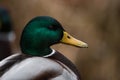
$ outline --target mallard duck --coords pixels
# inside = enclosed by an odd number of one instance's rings
[[[13,35],[14,35],[13,31],[12,30],[12,26],[10,17],[9,12],[8,10],[2,7],[0,7],[0,60],[1,60],[6,57],[11,55],[12,52],[11,49],[10,45],[11,41],[15,40],[14,39]],[[3,53],[5,54],[2,54]]]
[[[78,71],[73,63],[60,53],[57,51],[49,47],[51,46],[58,43],[63,43],[83,48],[87,47],[89,46],[85,43],[81,41],[74,38],[63,29],[62,25],[55,19],[51,17],[47,16],[40,16],[32,19],[25,27],[22,33],[20,41],[21,52],[23,53],[19,54],[15,54],[5,59],[0,62],[0,75],[1,75],[0,79],[3,80],[80,80],[80,76]]]

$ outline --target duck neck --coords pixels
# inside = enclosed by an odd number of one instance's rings
[[[54,50],[53,50],[50,48],[43,48],[45,49],[41,49],[33,50],[35,49],[28,50],[25,52],[23,52],[23,53],[34,56],[47,57],[51,55],[52,53],[53,55]]]

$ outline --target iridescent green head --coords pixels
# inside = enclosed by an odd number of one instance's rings
[[[74,45],[74,43],[71,42],[67,43],[68,41],[66,43],[66,39],[70,40],[69,39],[73,40],[72,39],[72,37],[70,35],[66,36],[64,36],[64,34],[66,35],[66,33],[62,26],[58,21],[53,18],[46,16],[39,16],[41,17],[37,17],[31,20],[25,27],[22,33],[20,44],[22,52],[26,54],[38,56],[44,56],[49,54],[53,51],[50,48],[51,45],[61,42],[69,44],[71,43],[71,45]],[[79,44],[75,44],[75,47],[76,46],[83,47],[83,46]],[[84,44],[85,46],[85,43]]]

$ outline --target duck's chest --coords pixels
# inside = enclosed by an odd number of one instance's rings
[[[56,77],[51,79],[52,80],[78,80],[77,76],[75,74],[69,67],[62,63],[58,61],[57,62],[62,68],[62,72],[63,70],[62,74]]]
[[[4,74],[3,75],[1,78],[3,80],[18,80],[16,79],[23,80],[32,80],[40,78],[38,79],[41,80],[77,80],[77,76],[72,72],[72,70],[62,63],[56,60],[53,60],[48,58],[36,57],[31,57],[33,58],[28,58],[16,64],[11,68]]]

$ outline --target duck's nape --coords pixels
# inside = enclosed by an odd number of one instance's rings
[[[23,53],[33,55],[40,56],[44,56],[50,54],[52,51],[50,47],[52,45],[58,43],[63,43],[79,47],[87,47],[89,46],[85,43],[81,41],[74,38],[65,31],[62,26],[58,21],[51,17],[45,16],[39,16],[41,17],[37,17],[31,20],[25,27],[22,34],[20,43],[21,49]]]

